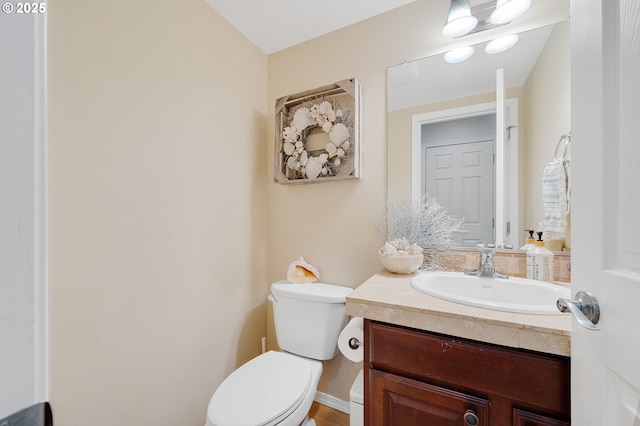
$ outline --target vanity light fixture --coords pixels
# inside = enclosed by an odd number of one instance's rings
[[[523,15],[531,6],[532,0],[497,0],[496,7],[490,17],[490,22],[496,25],[506,24]]]
[[[517,44],[519,40],[519,35],[515,34],[497,38],[489,42],[485,47],[484,51],[488,54],[498,54],[504,52],[508,50]]]
[[[442,35],[453,38],[465,35],[472,31],[478,25],[478,19],[471,14],[471,10],[469,0],[451,0],[447,22],[442,29]]]
[[[464,61],[470,58],[473,54],[475,49],[471,46],[467,46],[465,47],[449,51],[444,54],[444,58],[445,62],[452,64],[459,63]]]

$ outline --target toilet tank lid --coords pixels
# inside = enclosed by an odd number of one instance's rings
[[[272,284],[271,289],[272,293],[276,298],[280,296],[325,303],[345,303],[346,296],[352,292],[353,288],[323,283],[314,283],[294,284],[287,281],[279,281]]]

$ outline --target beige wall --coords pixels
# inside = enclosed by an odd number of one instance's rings
[[[528,200],[524,215],[523,229],[536,229],[544,217],[541,188],[544,165],[553,159],[555,148],[562,134],[569,133],[571,129],[570,118],[570,26],[568,21],[555,27],[529,76],[525,85],[525,137],[526,142],[524,152],[525,167],[523,175],[524,192]]]
[[[439,33],[448,8],[446,1],[417,0],[412,3],[381,15],[269,56],[269,141],[268,168],[272,167],[274,123],[272,119],[275,99],[353,76],[358,79],[364,90],[363,139],[363,179],[359,181],[346,181],[297,186],[284,186],[268,183],[269,211],[269,281],[283,278],[289,263],[300,255],[319,268],[322,281],[355,287],[381,268],[375,253],[384,241],[376,232],[374,221],[378,208],[386,198],[387,187],[386,96],[386,67],[444,51],[453,44]],[[352,364],[339,354],[334,360],[327,362],[318,390],[345,400],[354,377],[361,365]],[[568,14],[568,3],[555,0],[536,1],[529,14],[531,20],[525,25],[511,24],[514,31],[521,31],[564,19]],[[452,43],[478,43],[492,36],[490,31]],[[272,346],[276,340],[270,327],[269,339]],[[269,169],[267,179],[272,182],[272,173]]]
[[[48,3],[49,115],[50,288],[51,394],[56,424],[68,426],[158,425],[202,426],[212,391],[235,367],[260,353],[260,337],[266,334],[267,255],[265,247],[267,222],[265,189],[267,58],[201,0],[123,1],[52,0]]]

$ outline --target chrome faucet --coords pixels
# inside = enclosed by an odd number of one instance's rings
[[[496,271],[493,262],[493,257],[494,253],[493,250],[488,249],[483,249],[481,252],[480,263],[478,268],[466,272],[467,275],[469,275],[487,278],[500,278],[507,279],[510,277]]]

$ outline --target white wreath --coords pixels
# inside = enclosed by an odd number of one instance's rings
[[[313,179],[323,176],[333,176],[350,154],[351,143],[349,139],[351,135],[349,125],[352,119],[349,110],[341,105],[333,105],[328,100],[318,104],[314,104],[310,106],[302,106],[296,110],[288,126],[283,128],[282,135],[283,144],[282,151],[284,155],[286,167],[291,175]],[[321,128],[329,137],[330,141],[318,155],[311,155],[306,148],[306,139],[309,132],[315,128]]]

